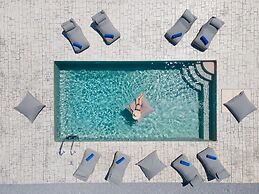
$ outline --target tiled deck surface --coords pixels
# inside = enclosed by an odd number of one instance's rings
[[[169,0],[162,1],[148,0],[137,0],[127,1],[109,0],[45,1],[37,0],[33,1],[3,0],[0,4],[0,18],[1,22],[0,35],[0,103],[0,183],[38,183],[61,182],[78,182],[72,175],[81,159],[84,149],[88,146],[99,151],[102,155],[94,173],[90,178],[88,182],[102,182],[111,162],[115,151],[119,150],[130,155],[132,159],[124,178],[124,182],[142,182],[147,181],[138,167],[133,165],[156,148],[163,163],[169,164],[180,154],[185,153],[195,165],[204,177],[204,172],[199,162],[195,157],[196,153],[208,146],[214,147],[218,153],[223,163],[232,176],[224,182],[259,182],[259,111],[252,114],[239,125],[230,114],[221,112],[221,90],[247,88],[251,90],[251,99],[259,107],[259,1],[247,0],[226,1],[220,0],[182,1],[176,2]],[[53,142],[53,60],[166,60],[184,59],[216,59],[218,63],[218,142],[121,142],[75,143],[76,154],[70,157],[69,150],[70,144],[65,144],[66,154],[61,157],[57,154],[60,143]],[[204,23],[213,15],[217,16],[224,20],[225,24],[213,41],[209,49],[204,54],[193,49],[190,44],[200,27]],[[90,28],[91,16],[101,9],[105,10],[114,24],[122,34],[121,39],[109,47],[104,44],[98,34]],[[75,55],[67,41],[61,34],[60,24],[70,18],[74,18],[82,28],[91,45],[89,49],[81,54]],[[163,36],[166,31],[178,18],[187,7],[199,18],[189,32],[175,48],[169,44]],[[47,106],[33,124],[13,109],[25,94],[28,89]],[[154,178],[151,182],[173,182],[182,180],[172,168],[168,167],[160,174]]]

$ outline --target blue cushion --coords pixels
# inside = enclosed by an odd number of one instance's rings
[[[201,36],[200,39],[204,44],[205,45],[207,45],[209,41],[207,40],[205,36]]]
[[[125,157],[121,157],[120,159],[116,161],[116,164],[120,164],[124,159],[125,161]]]
[[[183,160],[180,160],[180,164],[187,166],[190,166],[190,163]]]
[[[92,153],[86,158],[86,162],[87,161],[91,160],[94,156],[94,154]]]
[[[210,155],[209,154],[205,156],[208,158],[214,160],[218,159],[217,158],[216,156]]]
[[[78,47],[80,50],[82,47],[82,45],[80,43],[74,42],[73,45],[74,46]]]
[[[104,37],[107,38],[114,38],[114,35],[112,34],[104,34]]]
[[[173,39],[179,37],[183,36],[182,35],[182,33],[175,33],[177,34],[173,34],[171,38]]]

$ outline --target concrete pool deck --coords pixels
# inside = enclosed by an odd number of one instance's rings
[[[221,89],[251,89],[251,99],[258,108],[259,106],[259,27],[258,23],[259,11],[259,2],[250,0],[244,2],[240,0],[234,1],[219,0],[215,1],[180,1],[176,5],[174,1],[166,0],[158,3],[154,0],[133,0],[128,3],[121,1],[112,0],[102,1],[84,0],[64,2],[60,1],[9,1],[5,0],[0,2],[1,27],[0,32],[0,102],[0,144],[1,148],[0,161],[0,183],[4,184],[23,183],[69,183],[79,182],[72,175],[81,160],[85,148],[89,147],[103,154],[93,175],[89,178],[89,182],[104,182],[104,177],[112,161],[114,152],[119,150],[128,154],[132,158],[124,178],[124,182],[148,182],[141,171],[134,164],[152,151],[156,149],[161,160],[168,165],[183,152],[194,164],[200,173],[205,177],[204,170],[196,158],[196,153],[208,146],[213,146],[227,170],[231,173],[231,177],[223,181],[230,183],[259,183],[259,111],[254,112],[239,124],[234,119],[229,112],[221,112]],[[76,154],[70,156],[69,151],[70,143],[64,145],[66,152],[61,158],[58,154],[59,143],[54,142],[53,66],[55,60],[217,60],[217,105],[218,142],[89,142],[75,143]],[[215,37],[208,50],[202,53],[193,49],[190,44],[200,28],[210,17],[216,15],[226,23]],[[103,8],[121,34],[121,38],[109,47],[105,45],[99,35],[90,28],[91,17]],[[72,17],[80,25],[91,46],[88,50],[78,55],[74,54],[67,40],[61,35],[62,29],[60,24]],[[198,18],[190,30],[175,48],[163,37],[165,33],[181,15],[186,8],[190,9]],[[47,106],[33,124],[13,109],[25,94],[27,89]],[[180,177],[170,166],[150,182],[177,182],[181,181]]]

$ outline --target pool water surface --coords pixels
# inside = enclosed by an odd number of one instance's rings
[[[93,61],[55,61],[55,68],[55,141],[62,141],[66,137],[70,135],[78,136],[78,141],[160,141],[183,140],[216,140],[216,74],[206,74],[208,78],[200,74],[198,66],[203,66],[203,61],[104,61],[97,62]],[[124,108],[143,92],[143,94],[155,111],[137,123],[133,121],[129,112]]]

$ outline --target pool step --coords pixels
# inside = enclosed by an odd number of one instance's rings
[[[195,64],[195,70],[197,75],[201,78],[207,81],[211,81],[212,79],[212,75],[208,73],[202,68],[205,68],[201,65],[203,64]]]
[[[185,82],[191,87],[195,90],[201,91],[201,89],[202,89],[200,84],[190,76],[190,71],[189,73],[188,68],[182,68],[181,71],[182,77]]]
[[[198,83],[202,85],[203,86],[202,89],[204,90],[200,92],[203,92],[203,121],[204,125],[203,128],[204,130],[202,135],[204,140],[209,140],[209,106],[209,97],[208,99],[209,93],[209,82],[207,79],[201,78],[201,76],[197,74],[196,67],[197,66],[189,66],[188,69],[189,73],[190,71],[190,76]],[[198,66],[201,64],[197,65]]]

